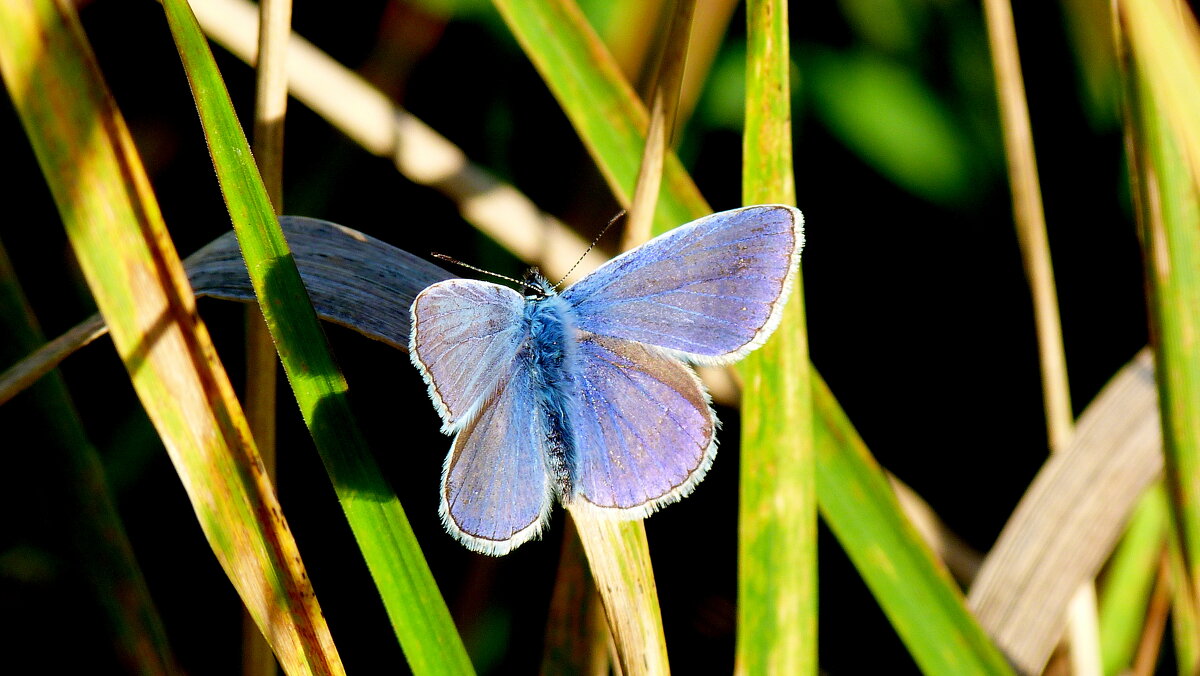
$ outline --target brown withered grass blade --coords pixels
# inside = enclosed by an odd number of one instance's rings
[[[1082,581],[1093,579],[1112,551],[1139,498],[1162,469],[1163,457],[1153,367],[1148,350],[1143,352],[1119,372],[1081,416],[1069,446],[1050,457],[1026,493],[986,559],[969,593],[969,604],[985,629],[1022,673],[1040,673],[1064,630],[1067,605]]]

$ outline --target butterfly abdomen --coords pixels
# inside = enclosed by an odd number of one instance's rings
[[[544,297],[532,297],[526,299],[525,318],[528,328],[529,344],[530,375],[539,416],[542,421],[547,469],[563,501],[569,501],[572,494],[572,484],[569,469],[575,453],[570,411],[575,409],[573,400],[575,387],[571,376],[574,363],[574,323],[569,305],[557,294]]]

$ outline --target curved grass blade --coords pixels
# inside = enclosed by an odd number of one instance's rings
[[[739,507],[738,593],[735,674],[779,673],[815,674],[817,670],[817,562],[816,555],[817,507],[813,446],[813,416],[802,276],[798,275],[782,320],[772,339],[736,367],[744,384],[742,403],[742,432]],[[792,151],[788,10],[786,0],[755,0],[747,4],[747,68],[742,190],[744,204],[773,203],[796,204]]]
[[[1021,672],[1040,674],[1063,633],[1069,603],[1082,582],[1093,579],[1109,555],[1139,498],[1161,471],[1162,459],[1152,362],[1148,351],[1144,351],[1119,372],[1086,409],[1068,446],[1053,453],[1032,483],[988,555],[970,591],[969,602],[980,621]]]
[[[40,0],[0,2],[0,69],[49,185],[81,267],[141,401],[163,441],[216,556],[289,674],[337,674],[343,669],[272,488],[262,474],[260,462],[239,405],[203,324],[196,317],[195,303],[127,129],[108,91],[71,5]]]
[[[290,383],[383,601],[392,625],[414,674],[472,673],[473,668],[397,497],[383,478],[353,418],[346,397],[347,383],[334,363],[291,254],[284,239],[209,48],[190,10],[182,0],[166,0],[163,4],[196,101],[213,160],[263,314],[274,338]]]

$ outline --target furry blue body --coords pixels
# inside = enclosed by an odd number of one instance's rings
[[[568,503],[572,496],[572,467],[576,453],[572,419],[576,395],[576,387],[571,375],[575,366],[575,324],[570,307],[554,290],[552,285],[538,274],[526,280],[537,291],[525,296],[523,316],[528,338],[527,348],[521,356],[526,360],[536,409],[536,418],[543,420],[547,469],[562,500]]]

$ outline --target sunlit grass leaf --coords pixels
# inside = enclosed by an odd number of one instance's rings
[[[1147,283],[1163,432],[1166,475],[1179,566],[1173,568],[1177,626],[1188,630],[1176,633],[1176,650],[1182,672],[1194,672],[1200,665],[1200,642],[1192,631],[1200,601],[1200,419],[1200,352],[1194,343],[1200,332],[1200,180],[1200,102],[1193,82],[1179,77],[1200,76],[1200,49],[1195,20],[1182,5],[1169,2],[1119,3],[1125,49],[1123,71],[1126,103],[1126,135]],[[1174,91],[1180,85],[1188,91]]]
[[[743,381],[739,513],[738,615],[735,672],[743,674],[771,673],[816,674],[817,605],[816,506],[812,427],[813,417],[802,277],[798,274],[782,319],[772,339],[736,367]],[[744,204],[769,203],[794,204],[796,197],[792,152],[788,3],[774,0],[759,0],[747,4],[748,36],[742,190]]]
[[[821,514],[851,558],[923,673],[933,674],[1012,674],[1012,667],[966,609],[961,593],[901,512],[883,474],[845,414],[835,406],[829,387],[814,372],[813,387],[814,410],[820,421],[814,428],[817,459],[817,486]]]

